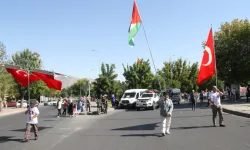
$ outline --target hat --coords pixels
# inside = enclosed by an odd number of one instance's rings
[[[217,89],[217,87],[215,86],[212,87]]]

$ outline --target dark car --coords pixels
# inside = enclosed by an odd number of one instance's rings
[[[181,90],[177,88],[169,88],[171,89],[167,89],[162,91],[161,92],[160,96],[162,96],[162,94],[167,92],[169,94],[169,98],[174,102],[172,103],[176,103],[180,104],[181,100]]]

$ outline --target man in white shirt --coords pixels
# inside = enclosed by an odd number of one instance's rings
[[[30,137],[30,126],[32,126],[34,130],[35,138],[36,141],[38,138],[38,119],[39,111],[37,107],[36,108],[36,103],[35,101],[31,101],[30,104],[30,106],[26,112],[25,110],[25,114],[27,115],[26,127],[25,138],[23,141],[24,142],[28,142]]]
[[[216,126],[216,121],[217,111],[219,114],[219,122],[221,127],[225,127],[224,123],[223,125],[223,120],[222,109],[220,96],[224,94],[218,90],[216,86],[213,86],[213,93],[211,93],[211,101],[210,99],[211,105],[213,116],[213,124],[215,128]]]

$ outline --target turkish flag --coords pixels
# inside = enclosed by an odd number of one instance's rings
[[[54,74],[55,73],[46,71],[40,70],[36,70],[32,72],[32,74],[37,76],[38,77],[42,80],[43,80],[46,85],[50,88],[57,90],[59,90],[60,91],[62,87],[62,82],[58,80],[54,79]]]
[[[212,28],[211,28],[209,33],[203,54],[202,62],[201,63],[199,72],[198,77],[197,84],[200,85],[205,81],[209,79],[214,75],[216,70],[215,61],[215,57],[214,44],[213,39]]]
[[[138,57],[137,60],[137,64],[141,64],[141,61]]]
[[[37,76],[31,75],[29,75],[29,82],[28,81],[28,74],[25,70],[21,70],[19,66],[9,65],[5,65],[5,67],[8,73],[10,73],[13,77],[21,86],[26,87],[28,86],[28,83],[30,84],[36,81],[40,80]]]

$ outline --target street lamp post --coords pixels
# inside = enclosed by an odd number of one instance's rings
[[[172,77],[173,79],[172,75],[173,77],[172,66],[172,60],[171,62],[172,55],[170,58],[170,71],[171,75],[170,73],[171,78],[170,82],[171,80],[170,84],[170,88],[172,88]],[[173,57],[175,56],[174,54]]]

